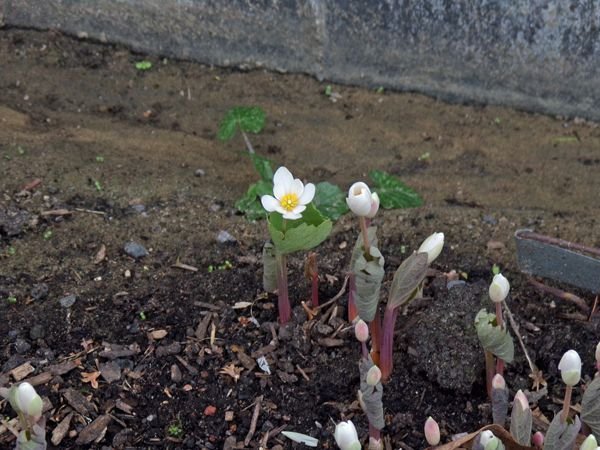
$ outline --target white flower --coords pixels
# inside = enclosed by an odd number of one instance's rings
[[[360,217],[367,217],[371,218],[374,217],[379,206],[379,198],[376,194],[372,194],[368,186],[362,182],[355,182],[350,188],[348,192],[348,196],[346,199],[347,204],[354,214]]]
[[[313,200],[315,193],[315,185],[311,183],[304,185],[300,179],[294,179],[290,171],[283,166],[278,168],[273,177],[274,189],[274,197],[270,195],[263,195],[261,198],[262,205],[266,211],[271,212],[276,211],[281,214],[286,219],[295,220],[302,217],[301,213],[306,209],[306,205]]]
[[[509,293],[510,285],[507,279],[500,273],[495,275],[491,284],[489,288],[489,295],[491,299],[494,303],[499,303],[505,300]]]
[[[15,401],[20,411],[29,416],[36,417],[41,417],[43,404],[41,397],[37,393],[31,384],[24,382],[17,387]]]
[[[357,433],[352,421],[348,420],[347,422],[341,422],[337,424],[334,434],[335,441],[341,450],[361,450],[361,445],[358,439]]]
[[[440,431],[438,423],[430,416],[426,421],[424,427],[424,433],[427,441],[430,446],[435,446],[439,444],[440,440]]]
[[[579,355],[575,350],[569,350],[564,354],[559,363],[558,367],[561,372],[561,376],[565,384],[569,386],[573,386],[577,384],[580,380],[582,363]]]
[[[425,240],[418,249],[417,253],[428,253],[428,264],[430,264],[438,257],[442,250],[444,243],[444,233],[434,233],[427,238]]]
[[[597,450],[598,446],[597,440],[593,434],[590,434],[584,441],[581,446],[579,450]]]
[[[370,219],[374,218],[378,211],[380,204],[380,200],[378,194],[374,191],[371,195],[372,200],[371,204],[371,208],[369,212],[366,217],[370,218]]]

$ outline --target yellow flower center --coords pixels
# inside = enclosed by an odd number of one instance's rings
[[[287,194],[286,194],[281,198],[280,203],[282,207],[283,208],[288,211],[293,211],[294,208],[298,206],[299,202],[299,197],[294,193],[289,193]]]

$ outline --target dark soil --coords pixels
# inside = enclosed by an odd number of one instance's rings
[[[395,268],[430,232],[444,231],[447,245],[434,266],[441,273],[455,269],[468,283],[448,291],[442,275],[431,279],[423,300],[411,305],[398,321],[393,377],[383,390],[387,435],[393,448],[423,448],[422,424],[429,414],[440,422],[444,439],[491,422],[483,378],[483,361],[470,324],[485,298],[493,264],[498,264],[513,284],[509,303],[530,355],[548,382],[548,393],[536,402],[550,419],[563,392],[556,366],[564,350],[579,350],[587,377],[592,375],[594,348],[600,338],[598,320],[584,321],[574,306],[534,290],[517,268],[513,233],[524,228],[598,247],[600,130],[593,124],[539,116],[496,107],[447,105],[415,94],[381,93],[353,87],[332,86],[342,97],[335,103],[323,94],[325,85],[305,76],[233,71],[137,55],[126,49],[77,40],[54,33],[4,29],[0,35],[0,386],[14,382],[11,370],[29,361],[38,390],[46,399],[48,437],[72,411],[70,431],[55,448],[258,448],[268,432],[267,448],[296,448],[278,431],[285,429],[318,437],[320,448],[334,448],[332,421],[351,418],[364,438],[368,425],[357,404],[359,348],[344,320],[346,296],[342,296],[332,317],[308,321],[302,308],[296,307],[293,324],[282,330],[277,323],[276,298],[262,294],[261,247],[268,234],[264,223],[248,223],[232,206],[256,177],[238,138],[226,144],[216,140],[217,125],[227,109],[239,105],[261,105],[269,115],[265,132],[252,138],[257,151],[312,182],[328,180],[345,187],[377,167],[395,173],[424,197],[425,207],[381,212],[376,219],[387,269],[383,299]],[[337,222],[329,239],[318,250],[322,301],[339,292],[358,229],[349,214]],[[521,348],[505,376],[511,391],[531,389],[528,366]],[[311,290],[304,277],[300,255],[290,258],[291,296],[297,306]],[[149,254],[136,260],[123,251],[129,241],[142,245]],[[133,64],[144,58],[153,62],[151,71],[138,72]],[[261,405],[255,432],[248,435],[257,398]],[[221,370],[231,364],[241,370],[238,382]],[[219,243],[216,238],[221,229],[231,233],[236,242]],[[13,437],[0,426],[0,445],[9,448]],[[263,373],[254,360],[264,354],[272,374]],[[100,370],[97,389],[84,378]],[[196,272],[174,267],[177,262],[198,268]],[[592,305],[592,294],[575,291]],[[252,306],[234,309],[236,302],[252,302]],[[14,416],[4,401],[0,413]],[[219,269],[228,260],[232,268]]]

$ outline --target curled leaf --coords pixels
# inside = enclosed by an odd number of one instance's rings
[[[428,257],[427,253],[412,253],[400,266],[395,273],[390,291],[387,307],[391,309],[396,308],[413,299],[418,291],[419,286],[422,282],[427,272],[428,264]]]
[[[355,277],[356,293],[356,297],[355,301],[359,317],[366,322],[370,322],[374,319],[377,309],[381,285],[384,275],[384,258],[376,247],[371,247],[370,252],[371,259],[368,261],[362,253],[352,267],[352,272]]]
[[[530,407],[524,409],[519,401],[515,399],[512,410],[511,418],[510,431],[515,440],[522,445],[528,446],[531,445],[532,419],[532,413]]]
[[[507,363],[513,362],[514,354],[514,343],[512,338],[506,330],[496,325],[496,318],[495,314],[489,314],[484,308],[475,316],[475,325],[480,343],[485,350],[490,352]]]
[[[583,422],[589,426],[595,436],[600,436],[600,376],[597,376],[591,383],[587,385],[586,389],[583,395],[581,406],[581,418]]]
[[[581,427],[581,423],[578,417],[576,415],[573,420],[569,419],[563,423],[561,419],[561,414],[559,411],[555,416],[550,425],[544,439],[544,450],[570,450],[574,448],[577,436]]]
[[[362,358],[359,363],[360,381],[360,392],[361,406],[363,406],[364,411],[368,418],[370,424],[380,430],[385,426],[383,411],[383,405],[382,401],[383,389],[381,381],[374,385],[370,385],[367,381],[367,376],[370,369],[375,365],[370,357],[367,359]]]

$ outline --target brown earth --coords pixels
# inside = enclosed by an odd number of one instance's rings
[[[482,356],[475,367],[479,380],[466,382],[462,371],[471,350],[456,354],[451,376],[462,388],[446,389],[434,357],[444,358],[444,328],[431,325],[436,318],[463,321],[468,330],[497,263],[514,286],[509,303],[529,352],[549,383],[549,393],[538,401],[542,413],[551,418],[562,391],[556,367],[562,353],[572,347],[580,351],[587,376],[592,375],[593,350],[600,337],[597,320],[578,321],[575,308],[531,288],[517,268],[513,233],[521,227],[599,247],[600,129],[594,124],[530,114],[497,107],[449,105],[415,94],[372,91],[356,87],[331,86],[341,97],[335,102],[323,94],[326,84],[302,75],[234,71],[137,55],[123,48],[75,40],[56,33],[7,29],[0,31],[0,365],[0,385],[12,382],[9,371],[29,361],[37,374],[50,374],[37,388],[47,400],[48,434],[73,410],[71,431],[56,448],[219,448],[237,443],[239,448],[257,448],[269,431],[268,447],[296,448],[277,431],[284,428],[318,437],[321,448],[334,448],[331,419],[352,418],[364,438],[367,424],[356,405],[358,347],[346,326],[335,336],[343,340],[338,347],[323,346],[343,321],[337,317],[315,327],[298,308],[293,326],[279,331],[274,298],[262,295],[261,247],[268,234],[264,223],[248,223],[232,206],[256,178],[239,138],[225,144],[215,139],[218,123],[230,106],[259,104],[268,114],[266,130],[251,139],[257,151],[312,182],[329,180],[345,188],[377,167],[395,174],[423,196],[426,205],[418,209],[383,211],[375,220],[387,259],[384,292],[403,257],[433,231],[444,231],[447,247],[433,266],[444,272],[454,269],[466,275],[472,302],[458,301],[454,312],[444,283],[438,279],[424,292],[428,299],[411,306],[399,320],[393,379],[384,387],[385,429],[393,448],[423,448],[422,424],[429,414],[441,423],[444,441],[455,433],[471,431],[491,420],[483,385]],[[331,298],[340,290],[357,229],[349,214],[338,221],[330,238],[318,249],[322,299]],[[506,378],[512,391],[531,388],[528,366],[520,348]],[[310,293],[303,276],[301,255],[290,259],[291,296],[297,304]],[[100,428],[95,444],[76,444],[87,424],[98,417]],[[124,245],[132,240],[144,246],[150,254],[138,261],[123,253]],[[244,445],[258,396],[262,396],[256,429]],[[219,371],[231,362],[243,370],[238,381]],[[82,373],[102,372],[97,389],[82,381]],[[264,351],[273,373],[265,374],[253,362]],[[152,61],[153,69],[140,73],[133,64],[143,58]],[[222,244],[215,239],[221,229],[230,233],[236,241]],[[89,401],[83,409],[72,397],[82,393]],[[425,353],[433,341],[442,343],[432,357]],[[198,268],[196,272],[173,267],[178,262]],[[346,299],[343,295],[336,313],[343,318]],[[9,447],[12,435],[3,432],[0,443]],[[64,308],[65,297],[73,293],[76,303]],[[232,309],[240,301],[253,303],[252,308]],[[0,403],[2,415],[13,417],[8,405]],[[130,350],[116,355],[117,344]],[[590,293],[578,292],[592,305]],[[70,214],[43,214],[63,209]],[[217,269],[229,260],[231,269]]]

